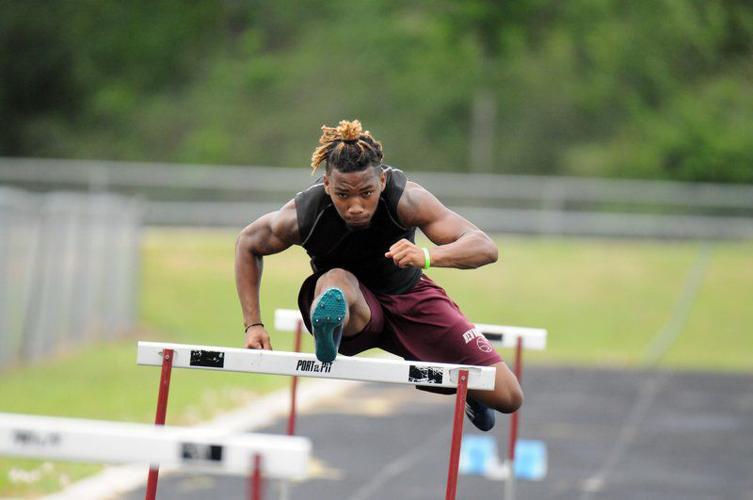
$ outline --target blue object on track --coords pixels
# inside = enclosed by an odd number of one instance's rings
[[[315,344],[315,353],[318,360],[327,363],[334,361],[341,341],[346,309],[346,302],[342,290],[338,288],[329,288],[321,294],[318,301],[311,314],[311,321]]]
[[[485,476],[492,468],[497,466],[498,460],[497,445],[495,437],[491,436],[469,434],[463,436],[460,455],[459,470],[460,474]]]
[[[535,440],[518,440],[516,445],[515,456],[514,470],[516,478],[537,481],[543,479],[547,473],[547,452],[546,445],[543,441]]]

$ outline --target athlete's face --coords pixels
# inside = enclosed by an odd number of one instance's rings
[[[348,227],[356,230],[368,228],[372,218],[378,208],[379,198],[385,187],[385,176],[382,170],[370,167],[363,171],[344,173],[340,172],[333,168],[329,174],[325,174],[323,178],[325,191],[330,196],[337,211]]]

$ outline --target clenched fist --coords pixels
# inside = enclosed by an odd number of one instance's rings
[[[423,268],[425,264],[425,255],[423,249],[406,239],[401,239],[390,247],[389,251],[385,253],[385,257],[391,258],[396,265],[401,268],[415,267],[419,268]]]

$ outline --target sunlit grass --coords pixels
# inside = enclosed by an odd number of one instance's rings
[[[693,242],[644,242],[613,240],[498,237],[501,261],[478,270],[431,269],[428,274],[446,288],[470,319],[481,322],[544,327],[550,332],[547,351],[525,355],[536,363],[622,367],[641,366],[648,345],[669,319],[689,273],[697,261],[701,244]],[[160,369],[135,365],[137,339],[241,347],[243,339],[242,320],[234,286],[233,266],[235,233],[228,231],[166,230],[148,230],[143,241],[140,328],[132,337],[108,344],[95,344],[38,364],[3,373],[0,377],[0,411],[140,422],[153,422]],[[719,243],[713,245],[710,263],[684,330],[662,361],[665,366],[726,371],[753,371],[753,307],[753,243]],[[257,395],[288,384],[287,378],[176,369],[171,387],[167,424],[193,424],[253,399]],[[99,466],[57,463],[42,467],[45,462],[0,459],[0,496],[29,495],[56,490],[65,482],[98,470]],[[262,288],[263,321],[271,328],[274,308],[294,308],[300,282],[309,272],[308,258],[300,248],[266,258]],[[273,346],[279,350],[291,350],[291,334],[272,332]],[[311,342],[306,338],[303,349],[311,351]]]

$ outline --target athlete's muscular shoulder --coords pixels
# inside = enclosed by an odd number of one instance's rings
[[[416,183],[410,182],[406,186],[405,191],[398,204],[398,216],[403,224],[410,227],[418,227],[433,242],[439,245],[450,243],[456,241],[465,234],[476,231],[480,232],[473,224],[463,217],[444,206],[432,193]]]
[[[433,194],[420,185],[412,181],[408,181],[397,206],[398,217],[404,226],[411,227],[421,227],[440,216],[445,208]]]
[[[239,235],[237,245],[241,250],[258,255],[269,255],[280,252],[299,242],[298,225],[294,199],[283,206],[280,210],[263,215],[244,228]]]
[[[274,236],[290,244],[300,244],[300,238],[297,214],[295,201],[293,198],[279,210],[270,214],[269,226],[271,231]]]

